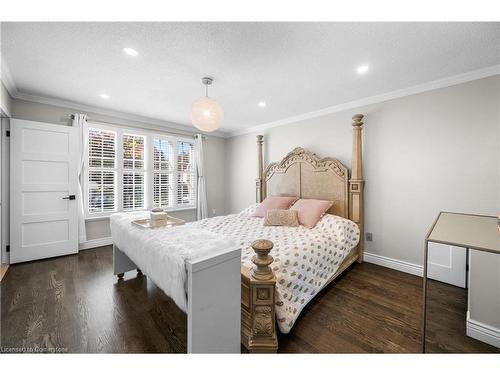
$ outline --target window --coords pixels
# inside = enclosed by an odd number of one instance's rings
[[[174,169],[172,161],[173,159],[173,142],[167,139],[155,137],[153,143],[153,165],[154,170],[153,185],[153,207],[169,207],[173,205],[173,177]]]
[[[196,185],[194,161],[194,144],[190,142],[174,140],[156,136],[153,141],[153,165],[154,172],[153,185],[153,206],[166,208],[173,207],[194,207],[196,203],[195,199]]]
[[[88,133],[88,200],[87,204],[89,213],[103,213],[115,211],[116,175],[116,133],[99,129],[89,128]]]
[[[86,165],[87,181],[87,216],[103,216],[114,212],[147,209],[154,207],[159,207],[169,210],[196,208],[196,175],[194,142],[188,140],[165,135],[159,135],[144,131],[129,132],[117,127],[92,125],[87,128],[88,144],[89,151]]]
[[[145,208],[145,136],[124,134],[122,138],[123,142],[123,210],[141,209]]]

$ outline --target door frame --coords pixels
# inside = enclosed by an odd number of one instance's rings
[[[10,194],[9,195],[10,187],[10,176],[9,172],[10,160],[10,142],[6,132],[10,130],[10,119],[8,116],[4,116],[4,112],[1,113],[0,140],[0,167],[1,181],[0,185],[1,191],[1,199],[0,197],[1,204],[0,208],[1,224],[0,235],[1,259],[1,263],[6,264],[10,264],[10,253],[6,251],[9,244],[10,232],[10,216],[9,212]]]

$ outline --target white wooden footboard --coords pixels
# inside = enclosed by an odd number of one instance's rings
[[[241,248],[228,248],[208,257],[197,259],[186,263],[188,278],[187,296],[188,304],[187,318],[188,324],[188,335],[187,339],[188,353],[240,353],[241,343],[241,288],[240,284],[241,272]],[[119,276],[126,272],[140,268],[121,251],[114,244],[113,253],[114,274]]]
[[[240,353],[241,349],[241,288],[240,284],[241,274],[241,250],[232,248],[222,252],[217,255],[192,261],[187,263],[188,281],[188,353]]]

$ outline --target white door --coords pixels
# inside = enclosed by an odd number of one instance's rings
[[[10,171],[11,176],[10,197],[11,204],[10,213],[11,220],[10,239],[10,262],[14,263],[69,254],[78,253],[78,216],[76,195],[77,189],[78,134],[77,128],[66,126],[12,119],[11,124]]]
[[[464,288],[466,287],[466,266],[467,262],[466,257],[466,250],[465,248],[448,245],[437,243],[429,242],[428,265],[428,278],[440,281]]]

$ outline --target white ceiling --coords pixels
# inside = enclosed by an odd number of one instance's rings
[[[209,94],[220,102],[225,111],[224,131],[232,132],[321,109],[494,65],[500,64],[500,23],[2,23],[2,58],[19,93],[54,98],[182,124],[190,124],[190,108],[193,101],[205,93],[200,78],[207,75],[215,78]],[[121,49],[125,47],[132,47],[139,52],[139,57],[126,56]],[[368,64],[370,68],[367,74],[360,76],[355,69],[362,64]],[[268,104],[264,110],[257,105],[262,99]],[[108,101],[99,97],[101,93],[110,94]]]

